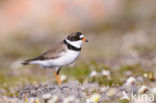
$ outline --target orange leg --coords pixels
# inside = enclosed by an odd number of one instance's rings
[[[61,85],[61,83],[59,75],[57,75],[56,71],[54,74],[56,79],[59,86]]]

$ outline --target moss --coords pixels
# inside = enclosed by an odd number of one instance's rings
[[[32,75],[23,75],[21,74],[16,76],[12,76],[8,74],[7,75],[7,71],[4,72],[5,71],[0,72],[0,82],[1,86],[0,84],[0,89],[5,91],[6,92],[2,93],[2,95],[6,95],[11,97],[16,96],[16,98],[19,94],[18,90],[16,89],[22,87],[27,84],[32,84],[30,85],[39,84],[44,81],[45,81],[45,77],[41,76],[43,77],[38,77],[38,76],[36,77]]]
[[[69,79],[75,79],[82,83],[86,80],[87,80],[90,82],[96,82],[100,84],[101,85],[109,85],[107,86],[121,85],[123,84],[126,77],[125,76],[125,72],[127,71],[131,71],[133,74],[133,76],[137,76],[141,75],[145,73],[149,73],[144,71],[141,67],[140,64],[130,65],[125,65],[121,66],[118,70],[112,70],[109,66],[98,64],[97,62],[93,61],[89,63],[79,63],[82,65],[76,65],[73,67],[67,67],[62,69],[61,71],[62,73],[60,74],[64,74],[68,76],[66,77]],[[46,81],[47,80],[47,76],[34,75],[30,74],[19,74],[15,76],[14,75],[10,75],[10,69],[3,69],[4,71],[1,70],[0,75],[0,83],[0,88],[6,91],[3,95],[14,96],[18,96],[19,94],[17,90],[12,91],[12,89],[16,88],[17,87],[22,87],[27,84],[32,85],[40,84],[41,83]],[[95,70],[100,73],[101,72],[103,68],[110,71],[111,72],[110,77],[99,75],[95,77],[89,77],[90,72],[93,70]],[[148,80],[144,82],[146,83],[146,82],[150,82],[150,80]],[[95,68],[91,68],[92,65]],[[20,69],[20,73],[22,70],[24,69]]]
[[[88,65],[84,63],[85,64],[83,64],[79,66],[71,67],[70,69],[70,67],[62,69],[61,73],[62,72],[64,74],[69,75],[67,76],[72,76],[73,77],[81,82],[85,80],[85,77],[89,75],[90,71],[89,66]]]
[[[131,71],[133,74],[133,76],[141,75],[145,72],[142,68],[140,64],[135,64],[133,65],[125,65],[121,66],[118,72],[119,73],[115,73],[117,74],[121,76],[121,77],[125,77],[124,73],[127,71]]]
[[[130,103],[130,101],[126,99],[122,99],[124,100],[119,100],[119,103]]]

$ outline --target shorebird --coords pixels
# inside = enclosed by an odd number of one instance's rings
[[[80,55],[81,49],[81,45],[82,47],[83,42],[88,42],[88,40],[84,38],[84,35],[80,32],[73,32],[75,33],[70,33],[66,39],[56,45],[54,48],[50,49],[39,56],[35,57],[36,58],[29,59],[23,62],[22,64],[25,65],[34,64],[38,65],[43,68],[54,68],[58,71],[54,73],[55,77],[57,81],[58,85],[61,85],[60,76],[59,78],[59,73],[62,67],[70,64],[74,63]]]

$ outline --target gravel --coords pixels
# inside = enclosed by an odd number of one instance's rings
[[[112,103],[121,103],[117,101],[119,101],[126,100],[124,99],[128,100],[129,99],[125,98],[123,92],[124,92],[130,97],[132,93],[137,95],[138,93],[139,88],[141,88],[141,86],[137,86],[136,84],[131,84],[127,85],[126,83],[120,86],[114,87],[105,86],[101,86],[96,83],[84,83],[82,84],[77,81],[70,81],[60,86],[55,85],[57,84],[50,84],[44,83],[44,85],[40,85],[35,87],[31,86],[27,86],[20,90],[19,89],[20,94],[18,98],[12,98],[5,96],[1,96],[0,99],[0,103],[101,103],[105,102]],[[146,93],[150,92],[147,89]]]

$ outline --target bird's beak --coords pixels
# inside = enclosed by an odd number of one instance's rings
[[[84,42],[88,42],[89,41],[85,38],[82,38],[83,43]]]

